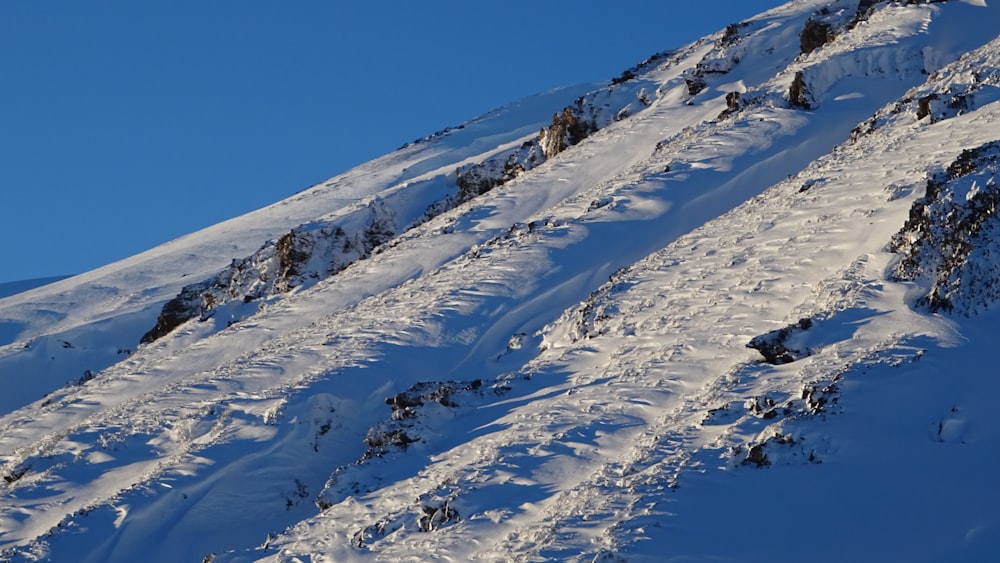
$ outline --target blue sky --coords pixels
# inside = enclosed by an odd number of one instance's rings
[[[586,0],[484,2],[459,0],[357,2],[171,1],[41,2],[15,1],[0,4],[0,282],[84,272],[225,219],[259,208],[422,136],[469,119],[512,100],[558,86],[610,79],[652,53],[681,45],[781,3],[777,0],[634,1],[617,3]]]

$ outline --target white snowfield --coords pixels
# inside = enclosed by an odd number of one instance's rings
[[[892,250],[935,177],[971,183],[956,201],[987,216],[972,234],[997,229],[975,195],[995,193],[998,163],[984,147],[1000,139],[1000,6],[991,1],[861,2],[798,0],[656,59],[589,98],[617,118],[543,163],[466,203],[407,230],[337,273],[248,304],[235,300],[147,345],[135,345],[168,299],[306,221],[332,221],[375,199],[400,218],[433,204],[461,166],[505,154],[535,137],[555,113],[594,86],[552,92],[520,102],[371,162],[282,202],[87,274],[0,300],[0,561],[716,561],[757,560],[989,561],[1000,547],[995,471],[1000,434],[992,403],[1000,388],[991,345],[1000,313],[987,307],[974,317],[932,312],[918,304],[930,282],[892,275],[902,254]],[[825,44],[803,55],[798,39],[808,20],[829,25]],[[988,257],[1000,252],[994,240],[976,235],[964,241]]]

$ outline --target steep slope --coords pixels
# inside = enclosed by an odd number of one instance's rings
[[[142,335],[153,327],[163,305],[194,281],[206,279],[249,255],[270,240],[279,239],[297,225],[316,220],[318,216],[348,214],[366,201],[375,201],[409,183],[439,186],[454,176],[455,167],[468,160],[480,160],[536,132],[554,111],[595,86],[584,85],[548,92],[513,103],[463,125],[436,134],[303,191],[273,205],[170,242],[139,255],[78,276],[0,300],[0,374],[7,390],[0,398],[0,413],[7,413],[81,377],[86,371],[96,372],[129,356],[136,348]],[[228,319],[219,319],[224,327]]]
[[[955,323],[921,313],[926,288],[892,281],[893,265],[907,262],[888,243],[908,232],[907,217],[927,204],[920,193],[945,170],[996,176],[992,151],[962,147],[993,147],[1000,102],[988,101],[942,123],[920,122],[917,112],[897,112],[898,121],[862,136],[765,193],[627,269],[544,331],[543,353],[493,390],[461,389],[437,398],[428,392],[402,417],[395,398],[392,422],[379,427],[385,436],[401,430],[418,443],[339,470],[328,483],[322,514],[269,541],[254,557],[330,556],[333,561],[367,554],[391,561],[419,553],[463,559],[590,560],[614,554],[628,560],[753,559],[774,551],[808,554],[809,559],[987,560],[1000,540],[1000,523],[990,499],[968,495],[991,487],[991,447],[1000,436],[989,406],[997,385],[982,378],[997,315]],[[747,344],[779,339],[793,356],[771,365]],[[1000,41],[977,53],[984,75],[1000,68]],[[996,253],[996,240],[971,239],[974,252]],[[928,84],[937,88],[955,77],[957,67]],[[471,434],[457,437],[445,428],[469,428]],[[982,182],[983,193],[994,193],[996,182]],[[963,297],[982,297],[973,285]]]
[[[595,560],[614,555],[627,560],[752,559],[771,553],[804,553],[817,560],[864,558],[933,561],[990,559],[1000,541],[1000,521],[990,499],[968,492],[990,489],[992,446],[1000,436],[990,412],[996,384],[983,376],[997,316],[949,321],[922,313],[928,288],[895,281],[893,270],[912,260],[889,243],[913,231],[906,219],[924,211],[942,178],[979,176],[980,195],[995,193],[994,123],[1000,110],[996,97],[982,96],[956,116],[932,123],[917,112],[888,106],[894,117],[745,204],[617,274],[592,297],[543,330],[543,353],[487,392],[469,388],[394,399],[392,421],[377,428],[387,437],[400,430],[417,442],[336,471],[321,498],[325,512],[277,537],[251,556],[290,561],[293,556],[395,560],[421,554],[462,559]],[[902,98],[949,85],[967,64],[980,70],[980,89],[991,92],[1000,63],[1000,42],[995,41]],[[747,344],[782,343],[788,360],[771,364]],[[995,238],[963,237],[974,253],[996,254]],[[987,296],[969,284],[960,297],[975,304]],[[950,222],[929,211],[927,224],[946,229]],[[971,260],[978,267],[995,275],[993,261]],[[982,229],[994,228],[995,212],[987,212]],[[460,437],[446,428],[471,429]]]
[[[925,384],[954,355],[945,346],[981,338],[988,321],[955,323],[910,307],[927,294],[926,284],[895,282],[890,243],[909,253],[907,275],[924,281],[941,254],[908,251],[922,226],[947,215],[923,189],[931,180],[952,194],[989,193],[995,118],[996,43],[945,66],[996,36],[997,8],[973,2],[913,3],[807,1],[788,4],[628,71],[616,83],[629,89],[594,93],[560,113],[544,130],[510,134],[457,166],[484,179],[513,161],[525,169],[408,226],[347,267],[329,269],[330,255],[293,291],[236,292],[204,319],[181,324],[93,377],[3,417],[0,432],[3,472],[0,535],[5,560],[197,560],[213,552],[216,560],[464,559],[735,557],[771,546],[770,521],[723,509],[733,497],[762,510],[830,482],[833,509],[793,522],[787,549],[807,549],[809,525],[829,526],[852,517],[847,486],[870,470],[905,475],[906,447],[952,478],[961,470],[968,484],[986,484],[988,446],[997,436],[972,378]],[[888,538],[879,551],[846,541],[819,555],[943,556],[989,546],[999,525],[986,506],[946,492],[927,497],[958,513],[945,534],[913,519],[877,530]],[[962,82],[976,93],[951,114],[923,99]],[[895,373],[913,374],[905,408],[884,410],[877,399],[899,389]],[[898,502],[925,473],[877,482]],[[414,212],[441,198],[419,192],[412,199],[377,196]],[[330,240],[345,215],[335,211],[314,221]],[[639,104],[612,117],[589,108]],[[976,197],[969,197],[979,224],[992,228]],[[719,528],[741,542],[722,546],[714,537]],[[892,447],[860,433],[900,438]],[[901,537],[916,532],[921,540],[904,549]],[[949,470],[942,456],[961,460]]]

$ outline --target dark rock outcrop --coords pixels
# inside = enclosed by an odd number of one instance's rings
[[[809,329],[814,325],[811,319],[803,318],[794,324],[754,337],[746,346],[760,352],[766,362],[776,365],[790,363],[808,354],[800,350],[791,347],[788,342],[793,335]]]
[[[570,146],[575,145],[600,128],[592,115],[588,116],[588,110],[582,97],[574,106],[567,107],[560,113],[554,115],[550,126],[541,130],[539,136],[539,143],[546,157],[550,158],[560,153]]]
[[[802,109],[813,109],[813,103],[810,97],[808,89],[805,80],[803,71],[797,71],[789,88],[788,95],[788,100],[792,106]]]
[[[968,315],[987,310],[1000,301],[1000,220],[997,216],[1000,194],[997,178],[1000,173],[1000,140],[963,151],[946,169],[928,175],[925,196],[914,202],[903,228],[893,236],[889,249],[901,255],[891,271],[896,280],[922,280],[929,284],[928,292],[917,300],[916,305],[934,312],[951,312]]]
[[[806,23],[800,35],[800,49],[802,54],[808,54],[833,40],[836,36],[833,26],[828,23],[810,18]]]
[[[720,121],[738,113],[742,109],[741,102],[741,97],[739,92],[734,91],[727,93],[726,98],[727,107],[721,112],[717,118]]]
[[[395,237],[399,230],[395,223],[394,212],[379,200],[373,200],[349,216],[344,225],[331,221],[318,221],[302,225],[266,244],[250,257],[235,260],[224,270],[212,278],[183,287],[179,295],[164,305],[154,327],[141,337],[141,343],[146,344],[161,338],[189,320],[210,318],[216,308],[228,303],[250,303],[259,299],[287,292],[304,284],[312,283],[339,272],[354,262],[368,257],[380,246]],[[251,307],[246,313],[254,312]]]
[[[208,281],[184,287],[178,296],[166,303],[163,307],[157,319],[155,326],[141,337],[140,343],[144,344],[152,342],[166,335],[185,322],[197,317],[213,306],[214,300],[208,290],[212,286]]]
[[[365,443],[368,448],[363,459],[370,459],[374,457],[381,457],[391,450],[402,449],[420,440],[419,431],[414,421],[421,409],[434,404],[449,408],[455,408],[459,406],[455,398],[461,395],[480,394],[484,382],[478,379],[470,382],[424,382],[415,384],[408,389],[384,400],[391,408],[391,418],[371,428],[366,435]]]

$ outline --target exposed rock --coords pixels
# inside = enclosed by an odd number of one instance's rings
[[[279,262],[279,276],[286,280],[302,275],[304,265],[311,255],[313,244],[311,240],[294,231],[281,236],[275,243],[275,254]],[[287,285],[283,290],[288,290]]]
[[[720,121],[738,113],[742,109],[740,93],[735,91],[727,93],[726,98],[727,107],[721,112],[717,118]]]
[[[834,381],[821,387],[814,385],[808,385],[802,388],[801,398],[804,402],[808,413],[814,415],[823,412],[829,403],[836,403],[838,399],[839,390],[836,377]]]
[[[29,471],[29,467],[21,467],[13,470],[2,478],[7,484],[11,484],[16,482],[26,475]]]
[[[788,94],[788,99],[792,106],[807,110],[813,108],[813,103],[810,98],[807,86],[806,85],[803,71],[799,70],[796,73],[790,86]]]
[[[363,548],[388,535],[402,528],[402,523],[388,518],[384,518],[374,523],[355,533],[352,539],[352,545],[358,548]]]
[[[598,129],[597,124],[583,115],[583,105],[579,100],[577,105],[565,108],[562,112],[554,115],[550,126],[540,131],[539,142],[546,157],[550,158],[569,147],[577,144]]]
[[[404,448],[418,440],[410,437],[404,429],[399,428],[386,430],[371,428],[363,441],[367,445],[372,456],[381,456],[383,452],[391,447]]]
[[[709,76],[726,74],[739,62],[744,50],[740,46],[745,38],[745,32],[750,26],[750,22],[742,22],[738,24],[729,24],[725,29],[721,37],[716,40],[716,48],[704,56],[690,71],[685,73],[684,81],[689,95],[696,96],[707,88]]]
[[[458,203],[463,203],[487,192],[515,178],[545,161],[546,157],[538,140],[530,140],[525,142],[515,151],[485,160],[481,163],[464,165],[456,170],[456,178],[459,188]]]
[[[807,330],[813,326],[813,322],[806,317],[793,324],[755,337],[745,346],[759,351],[768,363],[778,365],[789,363],[801,358],[805,352],[787,346],[789,339],[795,334]]]
[[[916,114],[917,119],[919,120],[931,114],[931,102],[935,100],[939,97],[935,92],[922,97],[918,101],[918,108]]]
[[[378,424],[369,430],[364,442],[368,447],[363,459],[381,457],[393,449],[403,449],[421,439],[414,421],[419,410],[429,404],[437,404],[451,409],[460,406],[454,397],[466,393],[481,393],[483,381],[478,379],[469,382],[421,382],[400,393],[386,399],[385,403],[391,407],[391,416],[389,420]]]
[[[636,74],[630,69],[624,71],[620,76],[615,78],[611,80],[612,85],[620,84],[636,78]]]
[[[689,96],[694,96],[700,93],[707,87],[707,83],[702,76],[692,76],[684,79]]]
[[[926,307],[933,312],[943,311],[970,314],[991,308],[1000,298],[1000,222],[997,218],[997,208],[1000,203],[1000,190],[995,179],[1000,172],[1000,142],[995,141],[962,152],[945,170],[930,174],[927,180],[925,196],[914,202],[903,228],[893,236],[889,249],[901,255],[891,271],[897,280],[925,280],[930,286],[926,294],[915,305]]]
[[[672,52],[666,51],[655,54],[611,81],[612,86],[605,90],[599,90],[578,99],[558,113],[554,114],[550,125],[541,129],[537,137],[526,142],[516,149],[490,158],[480,163],[461,166],[455,171],[460,190],[457,203],[462,203],[508,182],[580,142],[610,123],[624,119],[653,103],[650,95],[640,84],[628,85],[624,83],[637,81],[644,72],[663,64],[670,64]]]
[[[140,341],[144,344],[155,341],[189,320],[200,318],[205,321],[213,315],[215,309],[225,304],[234,302],[247,304],[259,299],[287,292],[306,283],[312,283],[339,272],[357,260],[366,259],[381,245],[392,239],[400,230],[395,223],[394,212],[380,200],[374,199],[343,220],[351,223],[350,232],[343,225],[322,220],[302,225],[266,244],[250,257],[235,260],[225,269],[213,278],[183,287],[179,295],[165,304],[153,329],[144,334]],[[251,307],[244,314],[252,314],[256,309]]]
[[[178,296],[166,303],[162,309],[155,326],[141,337],[140,343],[146,344],[161,338],[185,322],[199,316],[204,311],[211,308],[215,301],[210,295],[205,293],[211,286],[211,282],[202,282],[184,287]]]
[[[663,51],[652,55],[640,63],[622,72],[623,73],[611,81],[612,86],[616,86],[623,83],[636,79],[639,75],[666,60],[675,53],[671,51]]]
[[[750,447],[746,456],[743,461],[744,466],[751,464],[759,467],[763,467],[771,464],[764,450],[764,446],[763,442],[758,444],[755,444]]]
[[[852,29],[859,24],[868,20],[875,10],[877,5],[884,2],[886,0],[860,0],[854,16],[849,27]]]
[[[743,39],[742,31],[750,25],[749,22],[729,23],[724,30],[722,35],[716,44],[719,47],[724,49],[737,44]]]
[[[836,36],[833,26],[828,23],[810,18],[805,24],[800,36],[800,48],[802,54],[808,54],[833,40]]]
[[[413,417],[416,407],[423,406],[425,402],[437,403],[447,407],[458,407],[457,403],[452,398],[456,393],[479,390],[482,386],[482,381],[478,379],[470,382],[424,382],[416,384],[404,391],[386,399],[386,404],[391,406],[392,412],[392,420],[400,420]]]
[[[451,505],[452,499],[438,499],[428,498],[428,495],[423,495],[419,498],[421,514],[417,521],[418,525],[418,529],[422,532],[429,532],[437,530],[459,520],[459,514]]]

